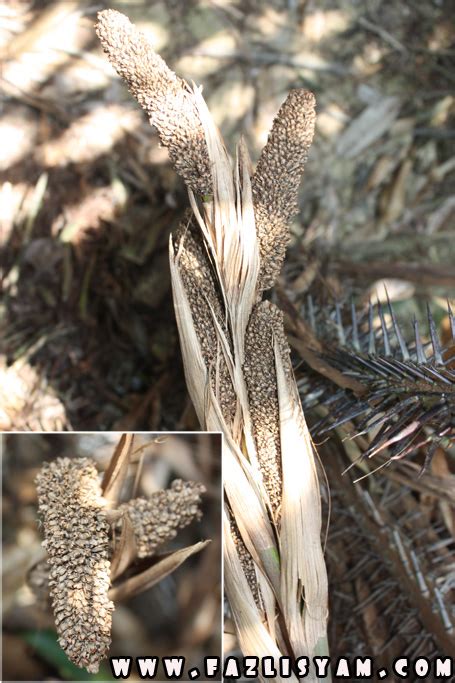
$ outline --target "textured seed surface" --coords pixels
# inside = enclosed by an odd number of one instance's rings
[[[236,523],[229,509],[230,532],[239,557],[240,562],[248,583],[253,595],[255,602],[259,609],[263,610],[263,604],[261,592],[258,582],[254,562],[242,539]]]
[[[201,494],[205,492],[205,488],[202,484],[189,481],[176,480],[171,483],[170,489],[157,491],[148,498],[140,498],[134,499],[118,508],[129,516],[135,535],[136,544],[139,558],[152,556],[160,546],[174,538],[179,530],[190,524],[194,519],[199,520],[201,516],[200,506],[201,502]]]
[[[132,93],[149,115],[151,123],[155,125],[177,171],[196,195],[212,194],[212,180],[209,157],[203,129],[188,85],[174,74],[153,50],[145,37],[131,25],[128,19],[116,12],[108,11],[99,14],[98,34],[112,64],[128,84]],[[290,92],[275,118],[267,143],[262,152],[252,179],[253,202],[260,259],[258,300],[262,291],[273,286],[281,269],[289,236],[288,222],[298,209],[298,190],[314,132],[315,116],[315,98],[309,91],[295,90]],[[282,312],[266,300],[254,308],[247,327],[243,370],[248,392],[250,412],[261,471],[276,522],[279,522],[281,499],[281,458],[279,413],[274,346],[275,340],[280,350],[285,372],[292,383],[292,368],[284,332]],[[173,238],[174,252],[179,254],[179,269],[188,298],[194,324],[212,387],[228,427],[232,426],[237,404],[237,399],[226,364],[219,356],[219,346],[212,312],[216,317],[218,325],[224,330],[226,316],[201,233],[188,217]],[[128,510],[143,554],[153,553],[167,532],[175,535],[175,529],[166,518],[162,524],[152,501],[135,502]],[[245,573],[259,605],[260,599],[253,562],[233,522],[230,527]],[[164,510],[168,503],[163,497]]]
[[[108,598],[110,581],[109,540],[109,525],[105,517],[97,470],[88,458],[61,458],[44,465],[36,479],[40,512],[44,521],[45,540],[43,544],[48,551],[49,575],[49,587],[59,642],[71,661],[93,673],[98,672],[99,664],[106,656],[110,647],[113,604]]]
[[[292,90],[276,116],[266,144],[262,152],[252,179],[255,218],[261,258],[260,285],[262,289],[268,289],[274,284],[282,266],[289,237],[288,223],[298,209],[298,193],[302,175],[314,134],[315,118],[315,98],[311,92],[304,90]]]
[[[283,328],[283,313],[267,300],[257,305],[252,313],[247,330],[245,345],[245,354],[244,373],[248,391],[250,409],[259,462],[265,486],[274,512],[277,517],[281,501],[281,457],[278,395],[275,366],[274,339],[278,341],[285,370],[288,374],[291,372],[288,347]]]
[[[179,266],[180,272],[191,309],[193,321],[200,345],[205,364],[209,371],[212,388],[219,401],[223,415],[228,425],[232,422],[235,413],[237,400],[227,366],[219,351],[216,332],[211,311],[216,315],[219,326],[227,333],[220,297],[206,251],[199,230],[191,219],[191,212],[188,212],[186,220],[182,222],[175,234],[174,242],[176,251],[180,251]],[[215,371],[218,362],[218,372]]]
[[[210,166],[204,132],[188,84],[171,71],[162,58],[155,53],[149,39],[134,26],[127,17],[114,10],[106,10],[98,14],[97,33],[112,65],[126,81],[132,94],[147,113],[151,122],[158,130],[161,141],[168,149],[171,160],[176,170],[195,193],[202,195],[211,193],[212,181]]]

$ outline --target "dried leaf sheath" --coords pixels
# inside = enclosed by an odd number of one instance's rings
[[[289,380],[289,367],[287,374],[282,359],[282,345],[275,341],[275,356],[279,404],[281,453],[283,476],[283,488],[280,541],[281,545],[283,607],[290,629],[289,635],[295,651],[304,651],[322,654],[327,651],[326,628],[328,613],[327,599],[328,587],[320,537],[321,521],[321,505],[311,439],[302,410],[295,382]],[[298,604],[303,590],[305,598],[305,607],[302,618]]]
[[[180,226],[173,238],[173,252],[179,267],[179,271],[187,298],[205,366],[208,370],[213,391],[218,396],[224,418],[228,424],[232,423],[235,415],[236,399],[230,374],[224,358],[219,358],[217,333],[213,323],[214,317],[226,336],[228,337],[226,322],[224,317],[220,291],[216,284],[212,267],[206,250],[200,239],[199,230],[194,224],[194,220],[189,216]]]
[[[237,268],[241,289],[242,273],[237,260],[229,260],[224,242],[242,243],[237,234],[243,230],[242,213],[234,213],[232,207],[243,199],[238,187],[226,195],[217,210],[212,206],[203,206],[203,216],[193,198],[193,208],[215,262],[226,309],[226,319],[231,336],[228,340],[212,314],[212,323],[219,340],[218,353],[231,370],[233,387],[236,393],[239,419],[231,430],[224,420],[218,398],[206,378],[204,396],[193,365],[190,370],[189,389],[196,386],[195,405],[203,405],[203,426],[208,429],[222,429],[226,439],[223,466],[225,492],[242,544],[226,540],[226,591],[232,606],[243,651],[250,655],[261,656],[261,640],[248,621],[257,611],[278,642],[274,621],[277,608],[282,611],[292,648],[291,655],[327,653],[327,578],[320,541],[321,517],[318,483],[311,444],[299,403],[280,312],[269,301],[253,306],[254,297],[234,295],[229,292],[230,268]],[[209,143],[208,147],[213,156],[214,187],[229,187],[224,151]],[[177,313],[186,368],[192,363],[186,343],[192,338],[195,347],[201,347],[192,320],[184,319]],[[240,592],[250,607],[240,610],[239,583],[232,580],[231,572],[238,573],[240,566],[246,569],[249,581],[249,592]],[[171,267],[175,300],[178,306],[181,281],[178,272],[178,256],[171,251]],[[268,523],[269,512],[274,520],[279,540],[278,547]],[[251,566],[243,555],[246,547],[255,565],[256,581],[251,574]],[[260,595],[263,609],[257,604]],[[249,610],[249,617],[245,620],[245,612]],[[233,304],[241,309],[233,311]],[[180,295],[185,300],[184,290]]]
[[[113,604],[108,598],[110,581],[109,540],[109,527],[103,508],[104,502],[102,498],[95,466],[86,458],[61,458],[44,465],[37,478],[39,509],[44,518],[45,544],[49,556],[50,574],[49,585],[59,642],[69,657],[77,666],[86,668],[88,672],[97,673],[100,663],[107,655],[111,640],[110,636]]]
[[[239,635],[240,644],[242,651],[250,656],[256,656],[260,659],[264,657],[273,657],[276,662],[283,655],[270,633],[262,622],[261,615],[256,605],[253,594],[247,582],[234,542],[231,537],[228,516],[225,511],[224,516],[224,551],[225,573],[225,587],[227,592]],[[298,681],[293,673],[290,678],[274,677],[278,681]]]

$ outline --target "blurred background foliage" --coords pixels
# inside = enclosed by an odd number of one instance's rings
[[[179,568],[159,583],[136,596],[115,603],[110,656],[170,656],[174,654],[185,656],[187,666],[202,666],[203,656],[219,656],[221,647],[221,549],[220,484],[221,438],[217,434],[135,434],[132,464],[123,488],[123,499],[130,499],[139,473],[136,496],[146,496],[169,485],[176,477],[203,483],[208,491],[202,497],[202,519],[179,531],[175,539],[160,550],[159,555],[208,539],[210,543],[203,551],[186,560]],[[2,680],[113,680],[108,663],[103,664],[98,674],[92,675],[70,663],[58,644],[52,612],[49,608],[45,588],[41,588],[37,576],[30,578],[30,571],[45,555],[41,543],[44,538],[37,511],[37,498],[34,480],[42,464],[58,457],[91,457],[102,472],[106,467],[121,435],[113,432],[94,434],[11,434],[2,436],[3,492],[2,583],[3,637]],[[131,680],[140,680],[134,666]]]

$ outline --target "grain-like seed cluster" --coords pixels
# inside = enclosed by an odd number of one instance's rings
[[[176,480],[171,483],[171,489],[156,491],[148,499],[142,498],[134,499],[120,506],[119,510],[127,514],[131,521],[135,536],[138,558],[152,556],[156,551],[158,547],[171,540],[177,535],[177,531],[187,526],[195,519],[201,519],[200,505],[201,501],[200,495],[205,492],[205,488],[202,484],[189,481]]]
[[[47,549],[50,568],[49,585],[59,642],[71,661],[93,673],[98,671],[100,661],[106,657],[110,645],[113,604],[108,598],[110,581],[109,540],[109,525],[106,519],[96,468],[88,458],[60,458],[52,462],[44,464],[36,479],[39,505],[39,511],[43,517],[45,537],[43,544]]]
[[[288,222],[298,209],[298,190],[314,132],[315,120],[315,98],[311,92],[303,90],[292,90],[276,116],[266,144],[260,156],[252,181],[255,217],[261,260],[260,285],[261,289],[267,289],[273,286],[282,266],[289,237]]]
[[[259,462],[264,481],[275,515],[278,514],[281,501],[281,488],[282,484],[280,430],[277,383],[275,367],[274,338],[280,346],[285,371],[289,373],[289,350],[283,330],[283,314],[276,306],[266,300],[254,307],[247,329],[245,344],[245,362],[243,368],[248,391],[250,409]]]
[[[151,124],[157,127],[162,144],[168,148],[171,160],[176,170],[183,178],[188,186],[198,195],[211,194],[212,180],[208,152],[203,129],[195,107],[193,96],[187,83],[172,72],[160,56],[155,53],[149,39],[142,33],[123,15],[113,10],[107,10],[99,13],[96,30],[105,51],[118,74],[125,79],[131,92],[149,116]]]
[[[236,409],[236,396],[224,357],[220,353],[212,312],[216,315],[219,326],[223,329],[228,338],[220,295],[217,289],[213,272],[206,250],[200,240],[199,229],[194,223],[189,212],[186,219],[181,224],[174,237],[175,253],[179,252],[179,269],[191,309],[195,329],[201,348],[206,367],[209,369],[212,388],[219,401],[223,416],[228,425],[232,423]],[[216,372],[217,359],[219,364]]]
[[[254,598],[256,604],[259,609],[263,609],[263,602],[260,588],[258,582],[254,562],[251,555],[245,545],[241,536],[237,525],[230,510],[229,511],[229,519],[231,536],[237,551],[242,568]]]

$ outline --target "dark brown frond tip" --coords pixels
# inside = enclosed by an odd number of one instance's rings
[[[316,115],[314,94],[306,90],[292,90],[281,107],[274,121],[267,142],[260,156],[252,182],[257,233],[260,247],[261,263],[260,285],[263,290],[273,285],[280,271],[284,257],[289,235],[288,222],[298,209],[298,190],[310,147],[313,139]]]
[[[189,188],[197,194],[210,194],[212,185],[210,166],[204,132],[198,116],[191,90],[187,83],[173,72],[159,55],[155,53],[149,39],[132,24],[126,16],[114,10],[106,10],[98,13],[97,34],[111,63],[119,75],[125,79],[131,92],[149,116],[151,124],[157,127],[162,142],[168,149],[171,160],[177,172],[182,176]]]

